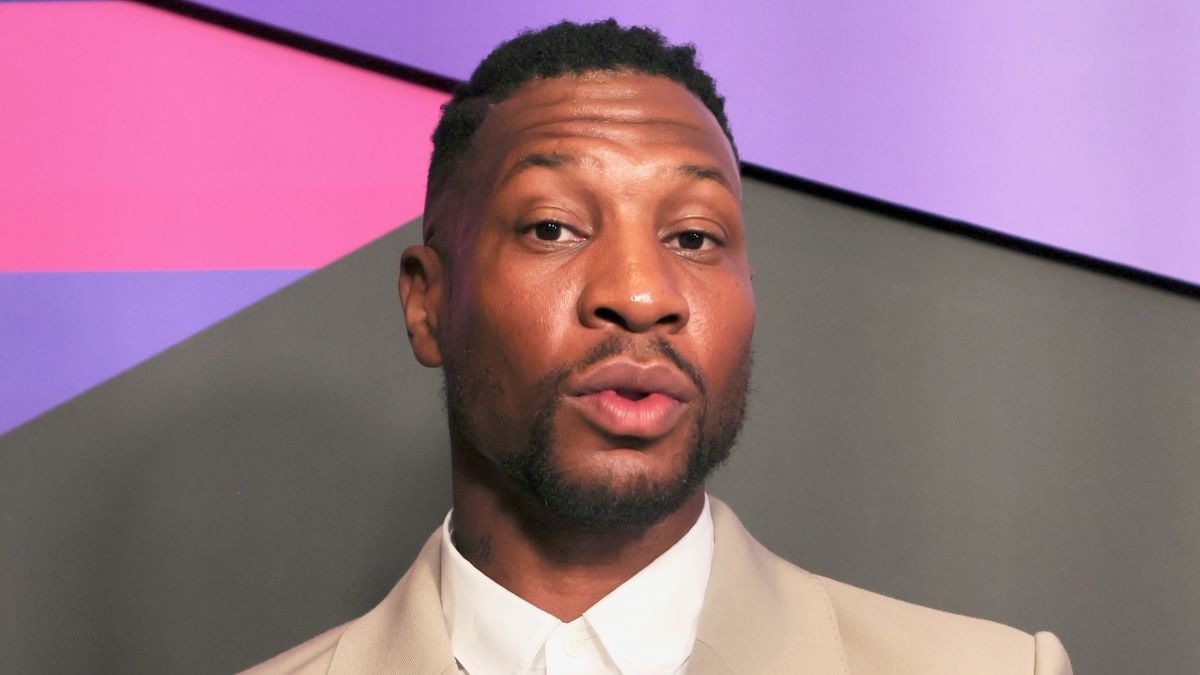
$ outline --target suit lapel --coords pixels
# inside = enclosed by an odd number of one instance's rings
[[[440,583],[441,530],[439,528],[428,540],[410,568],[381,603],[365,615],[352,623],[340,639],[328,672],[332,675],[347,675],[365,673],[383,673],[433,675],[457,672],[441,606]]]
[[[747,532],[729,507],[717,499],[710,497],[715,533],[714,559],[693,653],[688,666],[688,675],[724,675],[732,673],[763,673],[825,674],[849,672],[831,601],[820,584],[811,575],[770,553]]]

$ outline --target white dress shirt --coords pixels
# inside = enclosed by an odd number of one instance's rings
[[[694,644],[698,620],[711,569],[714,542],[713,523],[706,494],[703,510],[696,523],[677,543],[574,620],[566,624],[498,585],[467,561],[451,543],[451,512],[443,523],[441,551],[441,595],[443,612],[460,673],[471,675],[683,675]]]

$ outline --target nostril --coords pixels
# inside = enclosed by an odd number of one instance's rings
[[[681,320],[680,314],[669,314],[662,317],[655,323],[662,325],[670,325],[679,323]]]
[[[627,323],[624,317],[614,310],[607,307],[600,307],[595,310],[595,315],[600,319],[604,321],[614,323],[624,328],[628,329]]]

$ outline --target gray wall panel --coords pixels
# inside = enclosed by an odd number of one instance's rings
[[[746,192],[760,316],[751,418],[734,458],[713,483],[766,545],[812,570],[908,600],[1061,634],[1081,673],[1192,673],[1200,659],[1195,630],[1200,623],[1200,452],[1200,302],[900,222],[752,181]],[[0,658],[16,672],[223,672],[250,664],[367,609],[391,586],[448,506],[447,447],[437,373],[419,367],[409,354],[393,286],[399,250],[420,231],[409,225],[0,439]]]
[[[748,194],[760,311],[752,418],[732,466],[714,482],[713,491],[727,496],[766,545],[815,571],[919,603],[1060,633],[1081,673],[1192,673],[1200,662],[1200,647],[1193,639],[1200,615],[1200,493],[1200,302],[947,234],[909,226],[774,187],[751,183]]]
[[[0,439],[0,550],[5,551],[3,597],[17,597],[14,603],[0,603],[0,652],[17,672],[92,673],[98,672],[193,673],[231,672],[368,609],[390,588],[449,506],[448,449],[435,372],[419,367],[410,356],[394,290],[399,252],[406,238],[419,235],[419,225],[405,228],[311,276]]]

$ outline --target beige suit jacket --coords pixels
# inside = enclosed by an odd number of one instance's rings
[[[728,506],[711,498],[716,540],[711,575],[687,675],[828,674],[886,675],[1070,675],[1071,667],[1061,643],[1050,633],[1029,634],[996,623],[946,613],[895,600],[806,572],[769,552],[748,533]],[[363,616],[324,633],[246,672],[256,675],[287,673],[456,675],[457,671],[442,613],[440,597],[440,528],[426,543],[412,566],[380,604]]]

